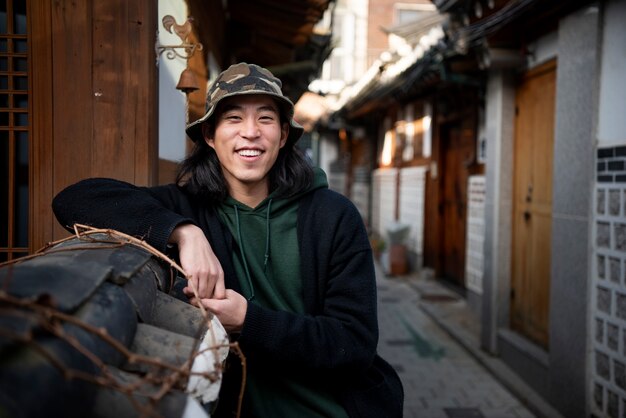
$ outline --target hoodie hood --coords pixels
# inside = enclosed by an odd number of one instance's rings
[[[326,173],[320,168],[316,167],[312,169],[314,174],[311,186],[307,189],[294,195],[287,197],[277,197],[273,192],[253,209],[229,196],[225,200],[221,205],[221,209],[228,211],[233,210],[236,205],[240,214],[263,214],[264,217],[274,218],[280,216],[283,210],[289,207],[306,195],[318,189],[328,188],[328,182]]]

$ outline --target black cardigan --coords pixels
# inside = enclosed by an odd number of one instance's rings
[[[369,241],[359,213],[348,199],[328,189],[319,189],[304,196],[299,204],[297,225],[304,299],[306,315],[271,310],[249,302],[243,328],[237,339],[250,364],[269,365],[272,373],[289,372],[307,373],[312,379],[320,379],[332,387],[351,417],[394,417],[402,415],[403,390],[399,379],[394,370],[375,353],[378,337],[375,276]],[[59,222],[66,228],[78,223],[119,230],[128,234],[141,237],[157,249],[165,251],[169,234],[181,223],[192,222],[203,230],[224,270],[226,287],[240,292],[239,282],[232,264],[233,240],[211,206],[194,198],[176,185],[141,188],[120,181],[107,179],[88,179],[71,186],[54,197],[53,208]],[[220,395],[220,411],[224,412],[224,405],[234,406],[238,392],[237,366],[235,360],[226,374]]]

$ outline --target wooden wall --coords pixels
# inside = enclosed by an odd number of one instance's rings
[[[86,0],[77,2],[70,0],[29,0],[31,52],[33,140],[31,154],[31,194],[33,209],[31,215],[31,250],[67,234],[54,220],[50,207],[51,197],[66,186],[86,177],[103,176],[116,178],[141,185],[156,184],[158,174],[157,91],[157,73],[155,47],[157,20],[157,2],[152,0]]]

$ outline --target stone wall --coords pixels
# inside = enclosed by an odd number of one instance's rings
[[[616,417],[626,417],[626,146],[599,149],[597,155],[597,180],[595,194],[595,233],[593,261],[592,320],[593,331],[592,342],[593,361],[591,366],[592,384],[592,392],[591,413],[599,416]]]
[[[485,176],[481,175],[470,176],[468,183],[468,200],[467,223],[466,250],[466,264],[465,271],[467,288],[478,294],[482,294],[483,290],[484,254],[485,228]]]

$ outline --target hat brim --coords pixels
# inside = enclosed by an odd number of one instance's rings
[[[272,97],[278,100],[279,103],[286,106],[289,120],[289,132],[287,140],[287,143],[292,145],[299,140],[305,129],[293,119],[294,107],[293,103],[286,97],[264,91],[252,90],[248,91],[239,91],[227,94],[220,98],[214,105],[210,107],[202,117],[187,125],[186,130],[187,135],[193,142],[204,141],[204,136],[202,130],[202,124],[211,118],[220,101],[226,98],[241,95],[264,95]]]

